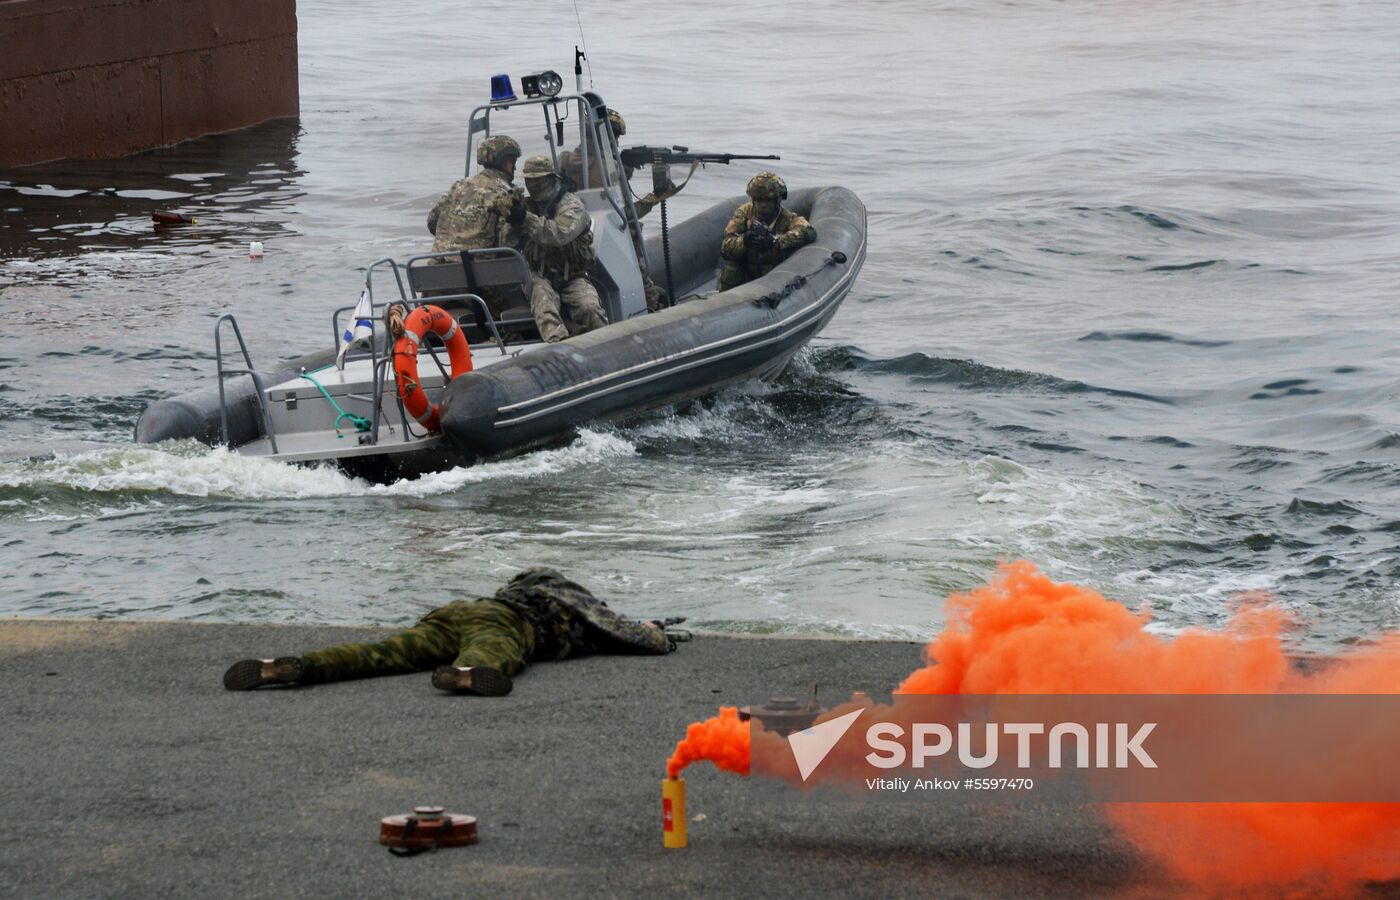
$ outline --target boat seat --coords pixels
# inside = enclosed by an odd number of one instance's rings
[[[494,318],[497,330],[504,336],[507,332],[528,337],[537,331],[529,306],[530,274],[528,264],[519,252],[510,248],[491,248],[426,255],[409,259],[406,269],[411,289],[417,299],[433,302],[457,316],[471,343],[490,339],[485,317],[487,311],[474,298],[487,293],[506,309]]]

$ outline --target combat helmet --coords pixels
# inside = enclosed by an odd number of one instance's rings
[[[623,137],[626,133],[626,127],[625,120],[615,109],[607,108],[607,118],[616,137]]]
[[[500,169],[508,158],[519,158],[522,154],[520,146],[513,138],[505,135],[494,135],[485,139],[477,149],[476,160],[480,166]]]
[[[749,181],[746,188],[747,195],[754,200],[766,198],[779,199],[786,199],[788,195],[786,184],[780,176],[772,172],[762,172],[753,176]]]
[[[545,155],[534,155],[523,161],[522,174],[525,179],[553,177],[556,173],[551,159]]]

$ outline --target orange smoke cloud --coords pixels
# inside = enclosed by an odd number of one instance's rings
[[[1311,674],[1298,673],[1290,664],[1280,634],[1289,621],[1283,612],[1253,603],[1239,610],[1223,632],[1192,629],[1170,638],[1144,630],[1150,619],[1081,586],[1053,582],[1025,561],[1003,565],[991,583],[948,598],[946,628],[927,645],[924,665],[907,676],[895,692],[907,694],[1191,694],[1400,693],[1400,635],[1388,635],[1374,647]],[[1400,804],[1358,803],[1108,804],[1107,817],[1140,852],[1178,876],[1205,885],[1293,885],[1315,890],[1363,881],[1400,878]],[[725,708],[717,718],[692,725],[668,764],[672,778],[689,763],[707,758],[726,771],[748,774],[751,752],[772,760],[785,750],[782,741],[738,720],[736,710]],[[837,753],[824,766],[822,782],[855,775]],[[852,703],[828,714],[824,720],[856,707]]]
[[[747,776],[755,759],[764,762],[766,771],[798,782],[797,769],[785,742],[779,735],[765,732],[761,723],[739,720],[737,707],[721,707],[717,716],[689,725],[685,736],[678,744],[667,764],[668,777],[674,779],[691,763],[708,760],[721,770]]]
[[[947,599],[947,626],[925,649],[926,665],[906,678],[895,692],[915,694],[1026,694],[1267,693],[1280,691],[1289,678],[1289,664],[1278,636],[1285,619],[1280,612],[1262,607],[1240,611],[1224,634],[1192,630],[1171,639],[1144,631],[1149,615],[1136,614],[1092,590],[1047,579],[1028,561],[1004,564],[994,582]]]
[[[1171,639],[1144,631],[1148,619],[1084,587],[1053,582],[1025,561],[1004,565],[994,582],[949,598],[946,628],[925,648],[926,665],[906,678],[897,691],[916,694],[947,694],[1382,693],[1400,692],[1400,636],[1388,636],[1376,646],[1311,676],[1294,671],[1279,635],[1288,619],[1278,610],[1253,605],[1238,612],[1223,633],[1192,629]],[[1312,886],[1400,877],[1400,804],[1189,804],[1115,804],[1107,807],[1108,816],[1135,847],[1179,876],[1202,883],[1243,885],[1312,882]]]
[[[667,765],[668,777],[674,779],[687,765],[700,760],[708,760],[721,770],[747,776],[750,770],[750,729],[748,723],[739,719],[737,707],[721,707],[718,716],[689,725],[685,738],[679,742]]]
[[[1108,819],[1144,855],[1159,862],[1178,877],[1206,886],[1238,888],[1287,885],[1311,892],[1336,892],[1365,881],[1385,881],[1400,877],[1400,804],[1375,803],[1187,804],[1112,804],[1105,807]]]

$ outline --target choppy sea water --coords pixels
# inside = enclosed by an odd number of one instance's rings
[[[329,310],[353,302],[367,262],[426,249],[425,211],[461,170],[465,119],[495,72],[566,71],[580,34],[572,5],[473,4],[470,17],[421,0],[389,5],[300,2],[301,117],[116,161],[55,163],[0,174],[0,614],[400,623],[452,596],[490,591],[521,565],[553,563],[629,612],[663,611],[731,631],[925,637],[941,624],[943,595],[985,581],[1000,559],[1020,558],[1153,612],[1163,629],[1220,624],[1244,596],[1263,591],[1296,614],[1295,647],[1326,652],[1400,623],[1400,355],[1395,305],[1400,264],[1400,81],[1394,72],[1400,9],[1391,4],[1032,2],[966,3],[579,4],[595,88],[628,118],[627,143],[678,143],[706,150],[779,154],[790,185],[845,184],[870,208],[869,261],[832,325],[776,384],[748,384],[690,412],[584,432],[569,446],[383,487],[192,445],[133,446],[131,428],[147,402],[210,383],[214,318],[235,312],[258,361],[294,355],[329,341]],[[738,191],[755,166],[704,170],[671,207],[676,221]],[[154,230],[151,211],[175,208],[200,216],[198,227]],[[250,240],[265,242],[262,262],[246,258]]]

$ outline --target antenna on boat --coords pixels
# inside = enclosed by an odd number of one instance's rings
[[[577,93],[583,93],[582,68],[580,61],[588,61],[586,45],[586,40],[578,8],[578,0],[572,0],[580,33],[581,42],[583,47],[582,52],[576,44],[575,51],[575,70]],[[591,70],[591,60],[588,64],[589,80],[589,88],[593,88],[593,78]]]

